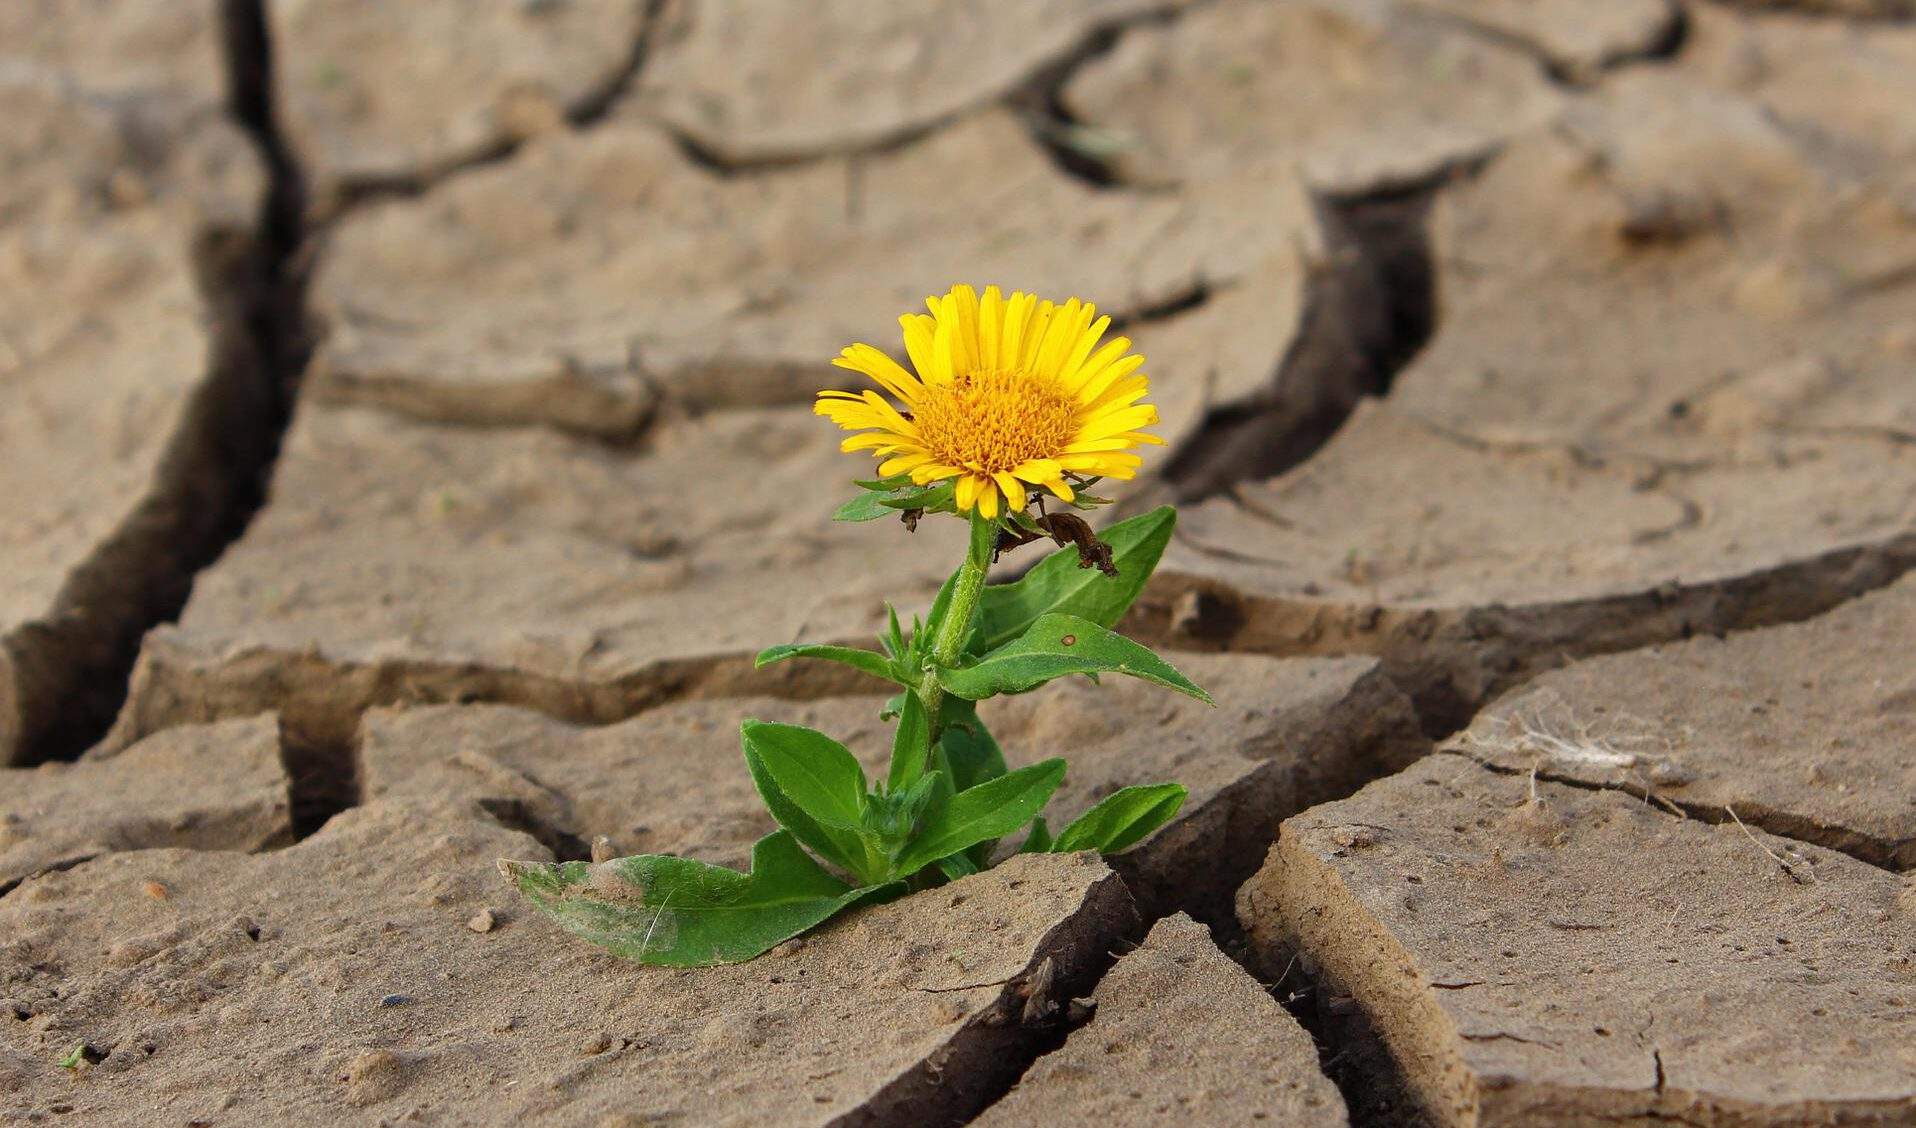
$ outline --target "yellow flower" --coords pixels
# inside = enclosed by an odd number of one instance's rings
[[[1059,306],[1019,291],[1004,298],[997,287],[986,287],[982,299],[970,285],[958,285],[942,297],[927,298],[930,314],[902,315],[904,343],[916,377],[871,344],[851,344],[833,363],[869,377],[903,404],[903,411],[874,391],[821,391],[814,410],[855,434],[842,442],[843,451],[871,450],[881,478],[906,473],[919,485],[955,478],[957,509],[996,518],[1002,497],[1008,511],[1025,509],[1030,486],[1042,487],[1067,503],[1075,497],[1066,475],[1131,479],[1142,460],[1130,448],[1164,441],[1138,429],[1157,422],[1156,408],[1142,401],[1150,391],[1141,356],[1127,352],[1131,342],[1123,336],[1097,347],[1111,321],[1075,297]]]

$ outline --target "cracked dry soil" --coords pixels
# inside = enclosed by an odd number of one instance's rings
[[[1916,28],[1905,0],[1537,2],[1502,0],[865,0],[563,0],[471,6],[455,0],[22,0],[0,10],[0,493],[0,1123],[130,1125],[1226,1125],[1916,1125],[1916,447]],[[620,848],[738,862],[765,827],[734,747],[742,716],[819,724],[882,759],[877,686],[795,666],[751,671],[754,650],[799,636],[862,640],[892,599],[928,601],[951,530],[829,529],[829,483],[853,472],[804,408],[832,353],[957,279],[1099,298],[1149,360],[1169,448],[1119,500],[1185,506],[1164,567],[1123,629],[1163,646],[1218,698],[1214,711],[1131,687],[1059,685],[989,706],[1014,761],[1070,753],[1065,809],[1161,777],[1192,786],[1181,817],[1123,857],[1033,857],[840,921],[747,965],[700,972],[641,969],[570,941],[522,908],[490,863]]]

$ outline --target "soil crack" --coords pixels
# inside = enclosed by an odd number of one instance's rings
[[[380,201],[418,197],[463,174],[511,160],[529,140],[524,136],[501,136],[493,145],[440,168],[422,173],[397,174],[385,179],[360,178],[339,185],[318,226],[328,228],[359,207]],[[651,53],[669,0],[647,0],[645,13],[628,55],[597,89],[567,109],[564,118],[567,129],[587,130],[603,122],[635,83]],[[256,8],[261,0],[238,0],[244,6]]]
[[[1719,805],[1674,799],[1654,789],[1646,780],[1603,783],[1552,772],[1542,768],[1514,768],[1486,761],[1461,748],[1444,748],[1438,754],[1457,756],[1498,775],[1521,776],[1591,792],[1613,791],[1629,795],[1668,817],[1693,819],[1712,825],[1735,825],[1741,827],[1753,843],[1793,881],[1801,884],[1813,881],[1799,861],[1782,857],[1748,830],[1750,825],[1787,842],[1833,850],[1888,873],[1902,872],[1885,862],[1880,850],[1857,841],[1852,833],[1818,824],[1803,817],[1762,807],[1746,807],[1747,821],[1728,804]]]
[[[1247,402],[1210,410],[1197,432],[1171,460],[1164,471],[1179,501],[1194,501],[1227,492],[1234,483],[1271,478],[1306,462],[1341,428],[1362,398],[1387,394],[1395,376],[1421,349],[1436,328],[1435,269],[1426,221],[1438,189],[1435,182],[1406,190],[1355,197],[1315,197],[1328,248],[1308,279],[1301,328],[1260,395]]]
[[[213,345],[209,371],[191,399],[156,471],[153,489],[127,521],[75,572],[57,598],[62,614],[30,653],[5,655],[20,666],[18,700],[5,703],[20,719],[12,761],[23,764],[74,759],[105,736],[125,701],[143,636],[152,627],[178,619],[196,575],[238,538],[259,507],[289,414],[293,385],[307,353],[301,302],[304,282],[297,264],[298,212],[304,188],[272,125],[271,66],[259,0],[223,0],[219,9],[221,47],[227,72],[227,111],[254,143],[268,176],[260,213],[248,229],[213,228],[196,233],[192,250],[195,289],[208,310]]]

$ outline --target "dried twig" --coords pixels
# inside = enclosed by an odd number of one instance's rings
[[[1791,863],[1759,839],[1743,822],[1731,806],[1726,804],[1724,809],[1743,833],[1767,855],[1771,858],[1790,879],[1798,884],[1809,884],[1811,880],[1798,872]]]

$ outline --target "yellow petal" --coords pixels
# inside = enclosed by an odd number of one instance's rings
[[[959,467],[937,463],[928,463],[912,469],[911,473],[915,484],[922,485],[956,476],[963,472]]]
[[[1157,422],[1157,411],[1150,404],[1125,408],[1105,414],[1081,427],[1076,437],[1079,441],[1100,439],[1117,435]]]
[[[932,369],[932,352],[935,323],[933,318],[920,314],[905,314],[899,318],[906,350],[914,369],[922,380],[929,380]]]
[[[1133,454],[1114,452],[1061,455],[1055,462],[1065,470],[1111,477],[1110,470],[1114,468],[1130,469],[1142,465],[1142,458]]]
[[[914,424],[902,416],[897,409],[875,392],[867,391],[865,397],[867,405],[885,421],[882,425],[902,435],[917,436],[918,432]]]
[[[1045,481],[1043,485],[1052,492],[1061,500],[1069,502],[1075,499],[1075,491],[1061,478]]]
[[[1114,383],[1092,403],[1085,407],[1086,418],[1093,417],[1106,410],[1127,406],[1150,393],[1150,379],[1142,374],[1135,374]]]
[[[1075,334],[1083,328],[1079,321],[1083,303],[1072,297],[1054,313],[1030,369],[1033,375],[1048,379],[1054,378],[1061,367],[1066,350],[1075,342]]]
[[[988,479],[972,479],[979,481],[978,498],[978,509],[981,515],[987,519],[993,519],[998,515],[999,507],[999,495],[995,485]]]
[[[955,322],[953,363],[955,373],[975,372],[980,366],[979,303],[977,292],[969,285],[961,284],[953,287],[948,296]]]
[[[821,400],[814,405],[814,413],[825,416],[841,427],[850,430],[858,430],[868,428],[877,428],[892,431],[889,421],[862,402],[853,403],[833,400]]]
[[[880,430],[866,432],[849,437],[841,442],[841,451],[849,453],[862,449],[890,447],[902,448],[915,445],[908,440],[889,432]]]
[[[1088,379],[1077,393],[1080,402],[1089,403],[1095,402],[1106,390],[1141,366],[1145,360],[1141,355],[1132,354],[1115,361]]]
[[[953,349],[954,319],[940,315],[936,320],[930,359],[930,370],[925,374],[927,382],[943,386],[949,386],[954,380]]]
[[[915,452],[900,455],[881,463],[878,468],[878,473],[881,478],[886,478],[912,470],[917,467],[931,461],[931,455],[921,452]]]
[[[975,475],[967,474],[958,479],[955,495],[956,506],[960,512],[969,512],[978,501],[980,481]]]
[[[1027,370],[1032,368],[1044,340],[1049,331],[1051,322],[1056,313],[1056,308],[1051,301],[1039,301],[1035,312],[1022,340],[1017,366]]]
[[[999,472],[993,474],[993,479],[1005,497],[1008,511],[1014,512],[1024,510],[1028,502],[1027,492],[1023,483],[1009,473]]]
[[[1062,453],[1067,454],[1090,453],[1108,451],[1119,451],[1127,449],[1135,443],[1118,437],[1073,442],[1065,447]]]
[[[1060,385],[1071,388],[1078,386],[1074,379],[1111,323],[1110,316],[1097,317],[1080,335],[1059,373]],[[1086,315],[1095,314],[1095,306],[1086,305]]]
[[[1034,459],[1021,464],[1011,472],[1014,477],[1033,484],[1042,484],[1059,477],[1063,469],[1060,462],[1049,459]]]
[[[886,354],[870,345],[861,343],[849,346],[832,362],[836,366],[865,374],[894,395],[908,403],[914,402],[922,392],[922,385]]]
[[[979,315],[980,363],[984,369],[993,370],[999,367],[1000,346],[1004,326],[1005,304],[997,285],[986,286],[980,305]]]
[[[1129,480],[1135,477],[1138,460],[1133,456],[1113,454],[1095,454],[1089,455],[1064,456],[1064,459],[1077,460],[1070,468],[1080,474],[1096,477],[1108,477],[1123,480]],[[1102,461],[1109,459],[1117,459],[1131,457],[1132,462]]]
[[[1007,304],[999,357],[999,367],[1014,367],[1022,349],[1025,332],[1036,301],[1035,296],[1020,291],[1013,293]]]
[[[1106,343],[1093,354],[1075,373],[1070,382],[1062,385],[1069,392],[1077,393],[1082,402],[1089,402],[1097,397],[1083,395],[1083,389],[1092,381],[1099,377],[1130,348],[1131,342],[1129,338],[1117,337]]]

